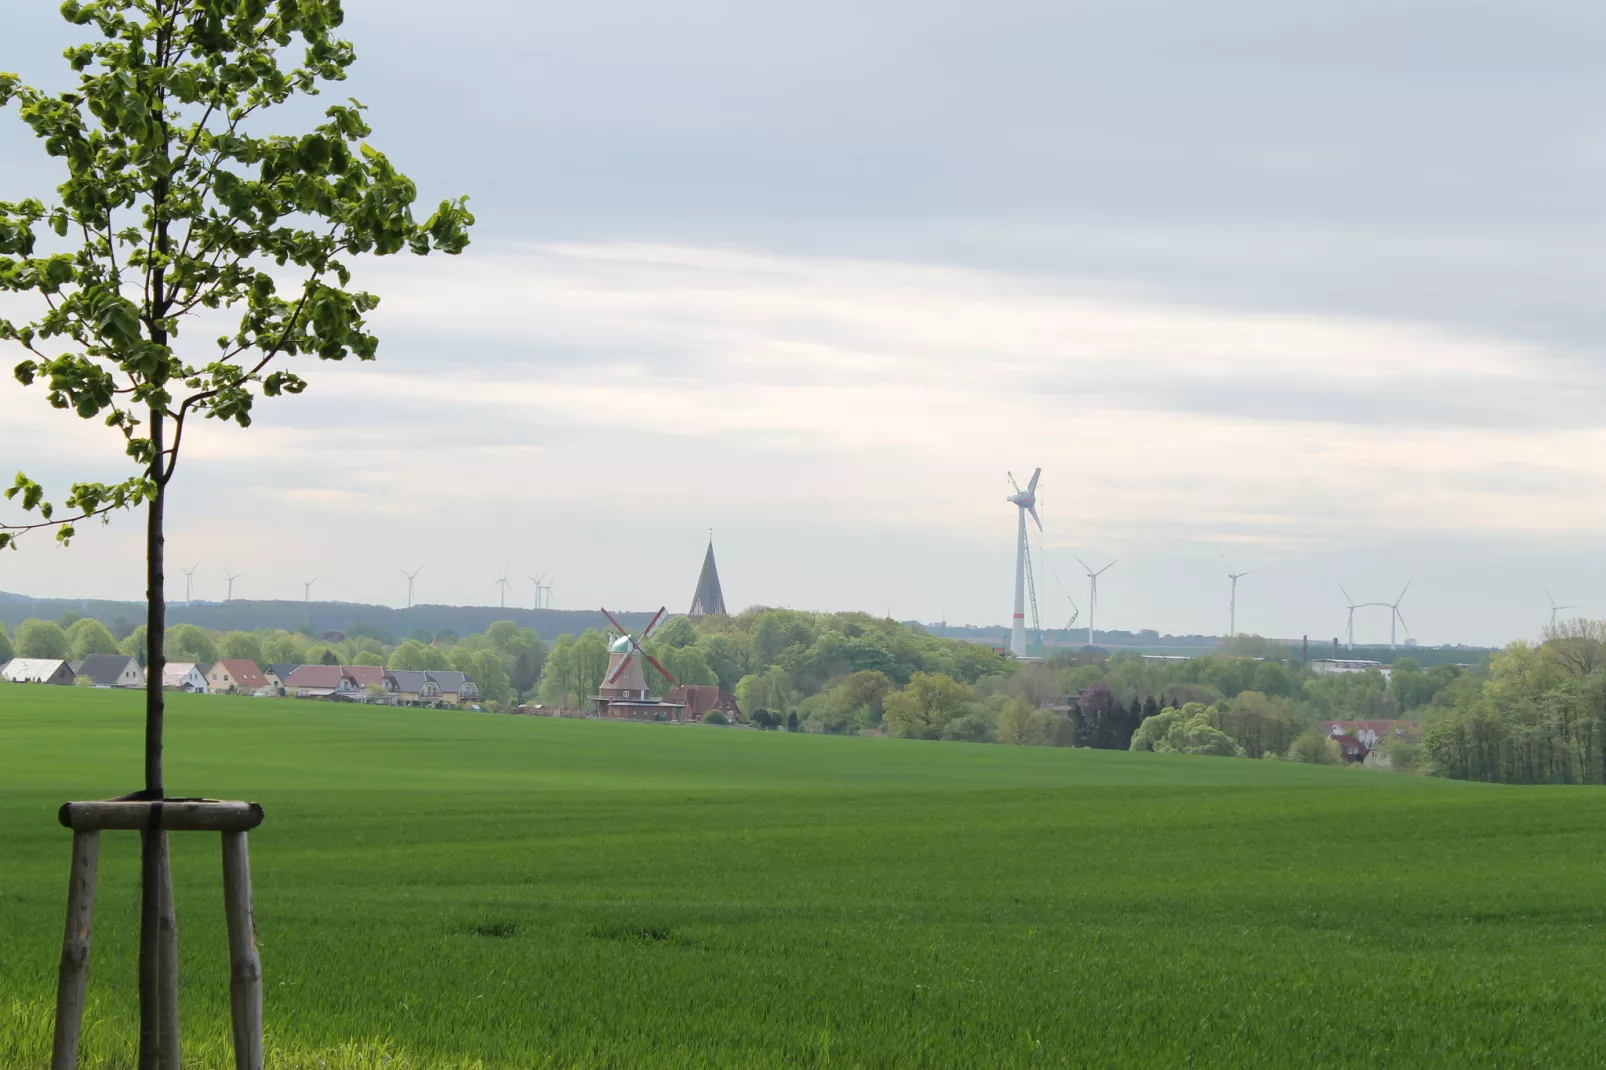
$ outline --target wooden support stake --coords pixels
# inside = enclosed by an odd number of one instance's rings
[[[160,1061],[161,1011],[160,958],[161,860],[163,837],[160,831],[148,828],[140,833],[141,845],[140,941],[138,963],[138,988],[140,1012],[140,1027],[137,1060],[138,1070],[163,1070]]]
[[[161,899],[159,915],[159,984],[161,1007],[159,1067],[163,1070],[181,1070],[179,1015],[179,983],[177,949],[177,931],[170,857],[171,842],[168,833],[164,830],[161,835]]]
[[[74,831],[66,922],[58,980],[58,993],[51,1070],[76,1070],[78,1048],[85,1005],[93,911],[98,869],[99,832],[94,831]]]
[[[247,835],[244,831],[224,831],[222,836],[224,897],[231,965],[230,995],[236,1070],[263,1070],[263,1016],[260,962],[256,944],[252,903]]]

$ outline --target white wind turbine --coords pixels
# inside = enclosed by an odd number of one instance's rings
[[[1413,581],[1408,581],[1394,603],[1386,604],[1391,610],[1390,645],[1391,649],[1396,648],[1396,624],[1405,628],[1408,638],[1410,634],[1410,630],[1404,619],[1399,607]]]
[[[1095,620],[1098,601],[1098,595],[1097,578],[1118,562],[1114,560],[1102,568],[1095,571],[1081,559],[1075,558],[1084,569],[1090,581],[1088,634],[1087,645],[1091,647],[1094,643]]]
[[[186,594],[185,603],[188,604],[192,602],[192,584],[193,576],[198,567],[198,562],[187,569],[180,569],[186,577]]]
[[[1029,547],[1026,520],[1028,512],[1041,531],[1042,525],[1036,509],[1035,491],[1041,472],[1041,467],[1035,469],[1025,490],[1021,491],[1011,472],[1007,474],[1015,493],[1005,499],[1018,508],[1017,550],[1011,640],[1011,651],[1017,657],[1024,657],[1026,652],[1025,617]]]
[[[233,583],[243,574],[235,573],[231,573],[225,567],[225,576],[227,583],[227,590],[226,601],[232,601]]]
[[[1557,624],[1558,613],[1563,610],[1577,608],[1577,605],[1558,605],[1549,591],[1544,589],[1551,606],[1550,628],[1554,629]]]
[[[538,610],[542,608],[542,593],[543,589],[542,584],[546,576],[538,574],[531,576],[527,575],[527,579],[531,581],[534,586],[534,609]]]
[[[304,591],[304,601],[310,602],[310,591],[311,587],[316,581],[318,577],[315,577],[307,581],[303,581]]]
[[[505,567],[503,576],[494,583],[500,588],[499,599],[499,607],[505,608],[505,601],[507,592],[510,586],[510,582],[508,578],[508,569]]]
[[[407,579],[407,592],[406,607],[411,609],[414,599],[415,581],[417,576],[421,573],[423,566],[419,566],[413,573],[408,573],[404,570],[398,570]]]
[[[1236,586],[1239,579],[1253,574],[1258,570],[1251,570],[1239,573],[1232,573],[1230,564],[1218,549],[1218,555],[1228,570],[1227,575],[1230,581],[1229,622],[1229,637],[1234,637],[1238,634],[1236,628]]]

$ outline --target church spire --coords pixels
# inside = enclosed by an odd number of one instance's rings
[[[727,614],[716,566],[711,535],[693,601],[687,616],[695,622],[708,614]]]

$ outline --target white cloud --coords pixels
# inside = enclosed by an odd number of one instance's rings
[[[477,250],[462,258],[367,263],[361,281],[384,294],[379,363],[313,366],[304,398],[263,403],[252,431],[206,425],[191,434],[172,538],[243,566],[236,546],[275,558],[251,566],[264,583],[319,573],[344,577],[330,598],[393,599],[390,557],[452,557],[432,567],[444,600],[479,600],[487,560],[559,557],[576,597],[634,605],[656,601],[664,560],[638,548],[716,525],[831,570],[831,579],[785,573],[750,578],[753,602],[882,606],[910,615],[1001,620],[994,571],[1010,551],[1003,470],[1044,466],[1043,506],[1051,549],[1190,559],[1228,542],[1265,555],[1436,537],[1495,540],[1606,533],[1606,474],[1597,461],[1606,433],[1542,426],[1559,361],[1535,347],[1412,324],[1235,312],[1113,298],[1093,283],[949,267],[654,245],[567,245]],[[31,468],[66,474],[105,455],[84,425],[42,407],[39,395],[0,388],[0,450]],[[876,559],[889,544],[967,577],[935,596],[929,572],[899,578]],[[79,588],[65,557],[37,555],[29,582],[0,576],[12,589],[63,592]],[[1172,589],[1145,595],[1159,611],[1199,612]],[[1133,619],[1124,624],[1211,629],[1212,620]],[[1495,430],[1477,425],[1479,406],[1498,406],[1507,417]],[[1252,412],[1233,402],[1242,393],[1258,397]]]

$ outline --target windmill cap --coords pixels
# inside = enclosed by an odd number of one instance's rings
[[[609,653],[627,653],[631,648],[632,644],[628,635],[622,635],[613,642],[609,647]]]

